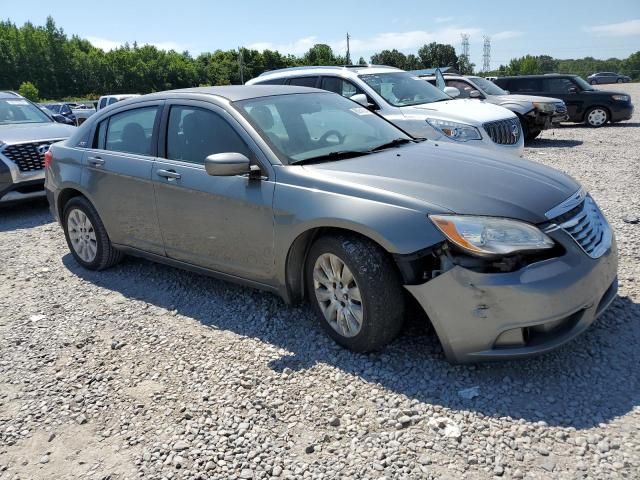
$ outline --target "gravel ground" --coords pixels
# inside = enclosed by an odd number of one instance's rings
[[[637,113],[631,121],[595,130],[571,125],[547,132],[527,149],[527,157],[566,171],[581,181],[597,199],[616,231],[620,252],[620,293],[612,307],[586,334],[551,354],[528,360],[470,366],[450,366],[430,331],[414,320],[397,341],[378,354],[353,354],[338,347],[321,331],[309,307],[290,307],[274,296],[137,259],[128,259],[113,269],[99,273],[84,271],[74,263],[57,224],[53,223],[44,202],[0,209],[0,479],[123,479],[404,478],[475,479],[494,478],[640,478],[640,224],[629,223],[640,214],[640,117]],[[630,92],[640,104],[640,83],[613,88]]]

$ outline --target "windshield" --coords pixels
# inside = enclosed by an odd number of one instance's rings
[[[389,72],[391,73],[369,74],[358,76],[390,104],[397,107],[416,105],[447,100],[452,100],[449,96],[440,90],[419,77],[410,74],[406,72]]]
[[[469,77],[470,80],[484,92],[489,95],[505,95],[509,93],[504,90],[491,81],[481,77]]]
[[[58,104],[45,104],[44,107],[53,112],[59,114],[61,109],[62,105]]]
[[[235,102],[239,111],[249,121],[285,165],[317,158],[334,159],[350,156],[364,155],[381,146],[399,140],[412,141],[410,137],[391,124],[360,105],[339,95],[330,93],[314,93],[310,94],[293,94],[264,97]]]
[[[576,83],[584,90],[595,90],[590,84],[579,76],[574,76],[573,78]]]
[[[52,122],[52,120],[43,112],[37,107],[32,104],[28,101],[22,98],[8,99],[0,99],[0,125],[9,124],[38,123]]]

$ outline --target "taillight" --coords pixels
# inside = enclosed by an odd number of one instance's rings
[[[53,155],[50,149],[44,154],[44,164],[45,168],[48,168],[51,164],[53,160]]]

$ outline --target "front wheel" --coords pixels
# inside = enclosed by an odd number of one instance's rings
[[[404,296],[399,275],[392,261],[381,248],[368,240],[348,235],[320,237],[311,247],[306,263],[306,281],[308,296],[316,311],[323,327],[336,342],[352,351],[367,352],[381,348],[395,338],[401,329],[404,317]]]
[[[123,256],[121,252],[113,248],[105,228],[97,212],[91,203],[85,197],[73,197],[65,206],[63,214],[63,227],[68,246],[76,261],[85,268],[91,270],[101,270],[109,267],[120,261]]]
[[[597,83],[597,81],[593,80],[591,80],[590,83],[592,85],[596,85]]]
[[[605,108],[601,107],[593,107],[587,111],[585,117],[587,125],[588,125],[594,128],[598,128],[606,124],[609,119],[609,113]]]

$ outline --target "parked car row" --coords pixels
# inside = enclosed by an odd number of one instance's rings
[[[450,362],[460,362],[523,357],[556,348],[587,329],[615,298],[617,287],[617,258],[614,234],[596,203],[576,181],[553,169],[513,156],[505,143],[473,148],[453,140],[459,136],[488,135],[486,127],[470,117],[447,118],[452,100],[424,80],[394,69],[377,68],[356,73],[342,84],[334,69],[286,71],[284,85],[209,87],[163,92],[126,100],[96,113],[65,141],[53,145],[46,154],[46,189],[53,215],[59,220],[74,260],[87,269],[101,270],[116,264],[126,253],[275,292],[288,302],[310,301],[326,331],[336,342],[357,352],[382,348],[399,333],[410,295],[427,314]],[[485,115],[516,115],[495,105],[462,100]],[[440,133],[435,142],[409,135],[396,121],[424,137],[430,132],[421,123]],[[291,81],[331,87],[339,93],[292,85]],[[277,79],[272,75],[259,78],[274,83]]]

